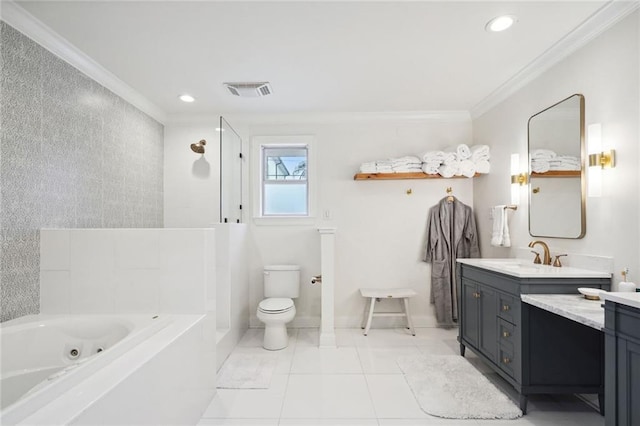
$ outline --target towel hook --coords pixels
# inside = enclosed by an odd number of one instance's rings
[[[452,192],[453,192],[451,187],[447,187],[446,190],[447,195],[448,193],[447,199],[446,197],[447,202],[453,202],[455,198],[454,197],[452,194]]]

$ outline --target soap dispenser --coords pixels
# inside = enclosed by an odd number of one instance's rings
[[[621,273],[622,277],[623,277],[623,281],[619,282],[618,285],[618,291],[621,292],[635,292],[637,291],[635,283],[627,281],[629,272],[629,268],[625,268]]]

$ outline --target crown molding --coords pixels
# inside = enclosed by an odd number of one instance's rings
[[[468,111],[453,111],[418,111],[396,112],[355,112],[333,113],[291,113],[269,114],[226,114],[222,113],[176,114],[168,116],[166,124],[178,126],[185,125],[215,125],[220,115],[234,123],[246,125],[274,125],[297,124],[341,124],[348,123],[395,122],[399,123],[432,121],[461,122],[467,122],[472,119]]]
[[[581,24],[557,42],[478,103],[472,107],[470,112],[472,119],[476,119],[493,108],[556,64],[589,42],[640,7],[640,1],[611,0],[595,12]]]
[[[165,112],[137,91],[116,76],[90,57],[25,10],[12,0],[2,0],[0,15],[1,19],[49,51],[122,98],[161,123],[165,122],[167,118]]]

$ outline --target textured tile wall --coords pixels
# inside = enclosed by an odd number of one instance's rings
[[[163,227],[163,126],[5,23],[0,22],[0,321],[39,312],[39,228],[56,228]]]

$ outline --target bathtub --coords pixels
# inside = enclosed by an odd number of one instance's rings
[[[190,315],[128,315],[124,316],[106,315],[33,315],[0,324],[1,362],[1,400],[0,423],[4,425],[23,424],[88,424],[105,422],[111,424],[144,423],[148,420],[150,424],[162,420],[145,413],[143,403],[139,406],[142,419],[136,419],[134,414],[129,415],[126,408],[126,400],[135,398],[141,392],[158,395],[165,403],[168,395],[162,393],[164,377],[158,372],[171,369],[175,360],[173,344],[186,336],[193,335],[189,349],[202,338],[202,330],[197,327],[204,316]],[[148,366],[155,369],[149,378]],[[166,358],[170,358],[164,364],[156,362]]]

